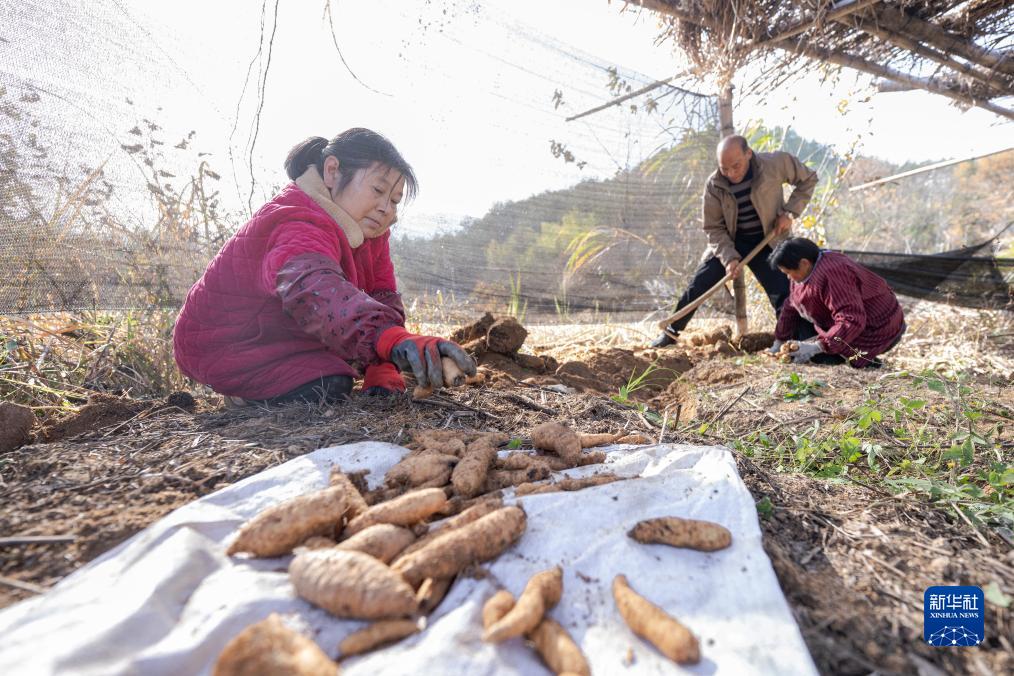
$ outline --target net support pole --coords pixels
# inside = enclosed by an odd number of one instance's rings
[[[733,98],[732,73],[721,88],[718,97],[718,106],[720,130],[720,137],[724,138],[734,133],[732,106]],[[745,274],[741,268],[738,275],[733,280],[733,290],[735,302],[736,330],[737,337],[748,333],[747,305],[747,297],[745,281]]]

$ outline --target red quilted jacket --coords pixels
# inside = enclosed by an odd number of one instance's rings
[[[377,362],[375,339],[384,328],[404,322],[389,250],[390,231],[353,249],[346,235],[325,210],[293,182],[258,211],[224,246],[189,293],[173,330],[175,358],[182,373],[220,393],[250,399],[265,399],[281,395],[313,380],[330,375],[356,375],[363,367]],[[279,292],[279,272],[288,265],[293,291],[288,297]],[[324,265],[327,277],[307,275]],[[315,333],[308,324],[317,324]]]

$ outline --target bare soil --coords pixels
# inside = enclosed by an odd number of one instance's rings
[[[768,387],[789,368],[724,341],[657,350],[587,345],[533,355],[484,351],[479,358],[488,377],[486,385],[449,391],[417,403],[407,395],[385,398],[359,396],[342,405],[225,409],[219,398],[174,394],[167,402],[142,402],[106,396],[95,397],[75,414],[48,425],[34,443],[0,455],[3,501],[0,505],[0,532],[5,536],[74,536],[71,542],[0,545],[1,608],[33,595],[33,587],[46,588],[176,508],[238,480],[318,448],[370,439],[405,444],[414,429],[439,428],[502,432],[527,442],[532,427],[548,420],[562,421],[582,432],[630,432],[669,442],[716,443],[698,424],[722,416],[746,430],[783,425],[814,414],[830,422],[861,403],[863,388],[882,374],[839,367],[794,367],[810,378],[826,380],[829,394],[809,407],[771,396]],[[756,500],[770,499],[774,512],[761,520],[765,546],[818,668],[825,674],[1014,674],[1014,612],[988,603],[986,644],[976,649],[942,650],[922,642],[922,590],[934,584],[996,584],[1010,595],[1014,590],[1014,552],[996,533],[976,533],[955,516],[914,497],[899,497],[856,481],[831,482],[782,471],[775,465],[737,454],[741,474]],[[678,432],[665,431],[638,411],[609,397],[653,363],[656,368],[630,396],[679,421]],[[480,341],[494,322],[465,335]],[[767,337],[751,338],[751,349],[763,348]]]

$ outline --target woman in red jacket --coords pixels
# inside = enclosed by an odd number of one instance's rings
[[[355,376],[364,374],[363,390],[372,394],[405,390],[400,371],[411,370],[420,385],[442,386],[441,356],[451,357],[466,374],[475,374],[475,363],[457,344],[439,338],[411,334],[404,329],[405,313],[397,289],[389,249],[390,226],[396,221],[398,203],[416,193],[417,183],[411,167],[387,139],[370,130],[355,127],[329,140],[315,136],[293,147],[284,165],[292,182],[264,206],[223,247],[188,294],[174,328],[174,355],[182,373],[230,398],[273,403],[302,400],[335,402],[349,396]]]

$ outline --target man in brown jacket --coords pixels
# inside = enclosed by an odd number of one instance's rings
[[[793,220],[798,217],[809,203],[818,180],[817,174],[804,165],[797,157],[785,152],[753,153],[744,137],[735,135],[724,138],[717,146],[718,170],[709,177],[703,196],[703,226],[708,242],[708,252],[676,306],[676,312],[695,300],[721,280],[728,273],[741,274],[740,261],[773,230],[779,233],[772,245],[789,234]],[[748,265],[765,290],[777,316],[789,293],[789,280],[783,273],[770,267],[767,260],[772,248],[769,243]],[[693,316],[692,312],[670,325],[670,332],[677,334],[684,329]],[[664,331],[650,346],[665,347],[676,342]],[[787,200],[784,196],[783,186],[786,182],[794,187]]]

